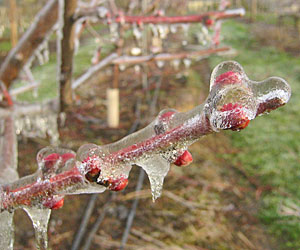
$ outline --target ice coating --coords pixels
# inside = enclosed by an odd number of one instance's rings
[[[28,208],[27,208],[23,209],[25,210],[32,221],[35,232],[36,243],[37,249],[43,250],[48,248],[48,238],[47,234],[48,224],[50,218],[51,210],[49,209]]]
[[[9,213],[8,211],[3,211],[0,215],[0,249],[13,250],[14,238],[14,232],[13,217],[13,213]]]
[[[21,116],[16,117],[15,121],[16,133],[25,137],[34,137],[47,138],[47,136],[49,136],[52,144],[57,144],[59,136],[58,132],[57,123],[57,114],[53,112],[44,112],[46,113],[35,115],[37,114],[33,114]]]
[[[242,67],[239,63],[232,61],[227,61],[216,66],[212,73],[210,83],[210,90],[214,100],[207,106],[210,111],[210,120],[213,125],[214,130],[227,129],[232,128],[231,119],[227,118],[240,116],[245,120],[253,120],[256,116],[277,108],[287,103],[291,95],[291,91],[290,87],[286,81],[279,77],[271,77],[259,82],[250,80],[245,73]],[[228,103],[233,106],[229,108]]]
[[[187,160],[178,161],[179,157],[183,156],[189,146],[203,136],[217,131],[230,129],[234,131],[243,129],[257,116],[275,109],[287,103],[291,94],[290,88],[286,81],[277,77],[272,77],[260,82],[251,81],[237,62],[229,61],[217,65],[212,74],[210,86],[210,92],[204,103],[187,112],[179,112],[173,109],[166,109],[160,112],[156,118],[146,127],[116,142],[105,145],[86,144],[80,147],[75,156],[75,152],[57,148],[47,148],[39,152],[37,159],[39,168],[36,174],[29,176],[10,184],[2,186],[1,210],[11,210],[18,207],[53,208],[60,207],[63,196],[68,194],[91,193],[100,193],[106,190],[119,191],[124,189],[128,182],[128,176],[133,165],[137,165],[143,168],[148,175],[154,200],[160,196],[165,176],[168,172],[171,162],[182,166],[192,161],[192,157],[187,153]]]

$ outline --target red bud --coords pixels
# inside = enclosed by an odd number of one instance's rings
[[[55,153],[53,153],[49,155],[44,158],[44,165],[46,169],[48,169],[52,168],[59,159],[60,158],[59,154]]]
[[[86,169],[89,170],[85,176],[88,181],[93,182],[97,182],[97,180],[100,174],[100,170],[99,165],[98,158],[94,156],[95,157],[88,157],[82,162],[87,164]]]
[[[206,25],[209,26],[213,25],[214,24],[214,20],[210,19],[206,19],[205,22]]]
[[[164,119],[170,119],[171,117],[175,112],[173,111],[169,111],[163,114],[159,117],[161,120]]]
[[[54,198],[50,200],[43,203],[44,206],[50,209],[55,210],[56,210],[62,207],[64,203],[64,198],[63,198],[59,200],[58,200]]]
[[[109,182],[108,188],[112,191],[120,191],[124,189],[127,185],[128,183],[128,179],[124,177],[120,177],[119,179],[115,180],[111,180],[107,181]]]
[[[215,81],[215,84],[230,84],[241,83],[241,77],[240,73],[232,71],[228,71],[218,76]]]
[[[227,121],[230,125],[232,127],[228,128],[234,131],[243,129],[247,127],[250,121],[246,115],[242,108],[242,105],[236,103],[236,104],[229,103],[229,104],[222,105],[224,106],[220,109],[221,112],[230,111],[231,111],[227,117]]]
[[[178,157],[174,163],[175,165],[180,166],[186,166],[190,164],[191,162],[192,164],[193,159],[191,154],[187,149],[182,155]]]

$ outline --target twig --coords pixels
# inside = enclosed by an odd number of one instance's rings
[[[191,52],[173,53],[167,53],[155,54],[143,56],[121,56],[112,60],[113,65],[114,64],[135,64],[147,62],[152,61],[169,61],[177,59],[192,58],[196,58],[200,56],[205,56],[213,54],[228,51],[231,49],[228,47],[223,47],[221,48],[213,48],[202,50]]]
[[[105,218],[106,212],[110,205],[113,200],[115,199],[116,195],[117,194],[112,194],[108,200],[106,201],[102,211],[100,215],[95,222],[93,227],[90,232],[84,245],[83,249],[86,250],[90,249],[90,246],[92,242],[92,240],[101,224],[104,218]],[[131,127],[128,132],[128,135],[132,133],[137,129],[140,122],[140,107],[139,103],[140,101],[138,99],[136,106],[136,119],[132,126]]]
[[[132,234],[144,240],[145,241],[150,242],[157,246],[162,248],[166,248],[167,246],[166,244],[161,241],[158,240],[152,237],[148,234],[144,234],[144,233],[134,228],[131,229]]]
[[[117,54],[115,53],[113,53],[111,54],[102,60],[97,64],[91,67],[82,75],[72,83],[72,89],[75,89],[91,77],[94,73],[98,71],[104,67],[108,65],[116,58],[117,58]]]
[[[186,207],[190,209],[194,209],[196,208],[205,210],[209,210],[210,208],[208,206],[202,205],[198,203],[192,202],[182,198],[183,197],[178,196],[171,192],[167,190],[165,190],[163,194],[164,195],[169,198],[185,207]]]
[[[118,197],[118,201],[122,201],[122,202],[136,199],[138,197],[140,199],[148,198],[151,197],[151,191],[149,189],[145,189],[145,190],[134,191],[126,194],[127,195],[121,196],[123,197]]]
[[[116,193],[112,193],[109,199],[105,201],[105,204],[101,212],[90,231],[87,237],[84,245],[82,249],[83,250],[89,250],[93,239],[97,232],[100,226],[106,215],[106,213],[108,210],[113,200],[114,202],[116,195]]]
[[[117,249],[119,246],[119,241],[109,240],[105,237],[99,235],[95,235],[94,237],[94,241],[100,248],[101,249]],[[130,250],[136,250],[141,249],[141,247],[137,245],[129,244],[131,245],[127,245],[127,249]]]
[[[90,174],[90,166],[85,162],[90,161],[90,157],[94,157],[98,161],[92,164],[93,172],[109,174],[111,169],[122,172],[125,166],[140,165],[155,157],[164,164],[170,164],[179,153],[204,135],[210,134],[218,130],[230,129],[234,131],[245,128],[251,120],[238,108],[239,112],[228,112],[221,109],[236,106],[231,103],[222,103],[219,98],[222,92],[222,99],[229,101],[232,95],[232,84],[236,84],[234,90],[243,92],[238,98],[233,100],[237,103],[241,103],[247,96],[247,102],[242,105],[256,104],[251,111],[253,115],[252,119],[266,111],[274,110],[288,102],[291,92],[289,85],[285,80],[277,77],[270,78],[259,83],[250,80],[237,82],[228,85],[220,82],[228,78],[219,78],[227,76],[230,70],[219,76],[211,85],[211,91],[204,103],[186,112],[173,112],[161,113],[151,124],[131,135],[111,144],[105,145],[105,149],[110,150],[105,154],[101,153],[102,147],[95,145],[83,145],[79,150],[76,164],[69,165],[66,170],[42,179],[36,174],[30,178],[25,177],[15,182],[2,186],[1,210],[10,210],[26,206],[35,206],[41,203],[41,197],[82,193],[92,187],[94,192],[104,192],[105,188],[99,179],[94,180],[87,178],[86,174]],[[235,62],[226,62],[218,65],[214,71],[224,67],[237,67],[247,79],[242,67]],[[276,86],[280,91],[274,93],[270,91]],[[266,99],[259,98],[262,90]],[[265,83],[269,88],[265,91]],[[113,186],[113,181],[108,184]],[[218,109],[219,105],[223,108]]]
[[[89,202],[85,210],[85,212],[83,216],[78,230],[74,238],[71,250],[75,250],[79,249],[80,243],[85,233],[87,225],[95,206],[98,195],[99,194],[92,194],[90,198]]]
[[[137,207],[139,200],[137,196],[132,205],[132,207],[128,216],[125,229],[123,233],[122,239],[121,242],[120,250],[124,249],[125,246],[130,232],[131,228],[135,215]],[[141,190],[144,180],[145,176],[145,173],[143,169],[140,169],[140,172],[136,188],[136,192],[137,191]]]
[[[3,119],[13,114],[15,118],[16,117],[26,116],[28,115],[41,114],[49,111],[57,113],[58,109],[58,101],[55,99],[42,103],[34,104],[15,104],[13,108],[9,109],[6,109],[0,108],[0,119]]]
[[[24,86],[14,89],[10,90],[9,92],[11,96],[15,96],[25,92],[33,89],[38,87],[41,84],[37,82],[33,82],[33,83],[28,84]]]
[[[233,9],[235,10],[218,11],[208,12],[200,15],[180,16],[135,16],[119,15],[115,17],[112,21],[117,23],[142,24],[157,24],[162,23],[166,24],[183,23],[194,23],[201,22],[209,18],[217,20],[238,17],[242,17],[245,13],[245,9]],[[99,15],[100,12],[98,8],[87,8],[81,9],[73,16],[73,21],[78,20],[82,18],[95,17],[99,18],[101,20],[106,20],[108,16],[112,17],[114,15],[107,10],[107,15]]]

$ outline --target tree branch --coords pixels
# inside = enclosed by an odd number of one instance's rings
[[[208,19],[218,20],[239,17],[243,16],[245,13],[245,9],[238,9],[222,11],[218,11],[208,12],[200,15],[180,16],[129,16],[122,14],[120,14],[114,18],[111,18],[114,16],[108,10],[103,7],[99,7],[97,8],[92,8],[80,9],[73,17],[74,20],[77,20],[81,18],[95,17],[106,20],[109,19],[109,22],[123,23],[134,24],[134,23],[139,24],[150,24],[148,23],[156,24],[163,23],[167,24],[184,23],[192,23],[205,21]]]
[[[272,77],[260,82],[250,81],[238,63],[229,61],[220,64],[214,69],[211,79],[211,90],[205,102],[191,110],[186,112],[178,112],[174,110],[163,110],[152,123],[137,132],[114,143],[102,146],[87,144],[80,147],[75,158],[75,153],[63,149],[53,148],[47,148],[42,150],[37,157],[39,169],[33,176],[25,177],[15,182],[2,186],[0,210],[11,210],[19,207],[34,206],[41,207],[45,206],[49,208],[49,199],[55,199],[55,197],[70,194],[104,192],[107,186],[110,190],[118,191],[126,187],[128,175],[132,165],[138,165],[144,168],[151,182],[155,176],[163,179],[168,170],[165,165],[172,163],[176,164],[186,151],[187,147],[203,136],[217,131],[229,129],[234,131],[243,129],[248,125],[250,120],[267,111],[273,110],[287,103],[290,97],[291,91],[286,81],[277,77]],[[47,204],[43,200],[47,198]]]
[[[38,14],[35,19],[35,20],[28,30],[27,30],[18,43],[9,53],[2,64],[0,70],[0,78],[8,88],[9,88],[13,80],[14,80],[18,77],[19,73],[23,67],[31,57],[33,53],[39,46],[57,21],[57,16],[58,0],[50,0]]]
[[[60,110],[63,111],[67,108],[66,107],[71,105],[73,101],[72,94],[72,84],[73,62],[74,50],[75,26],[72,17],[74,15],[77,5],[77,0],[64,0],[64,19],[63,34],[63,38],[61,42],[61,67],[59,83],[60,85]]]

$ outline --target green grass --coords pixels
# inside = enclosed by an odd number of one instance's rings
[[[35,95],[34,91],[28,91],[22,94],[18,95],[18,100],[23,101],[31,102],[35,102],[53,98],[57,96],[58,91],[57,82],[57,65],[56,56],[52,54],[50,57],[50,61],[43,65],[39,65],[33,68],[32,72],[36,80],[40,82],[40,85],[37,90],[37,95]],[[83,46],[80,47],[75,56],[74,59],[73,77],[76,78],[86,71],[91,65],[91,59],[95,50],[97,49],[97,44],[92,38],[83,42]],[[102,51],[103,56],[107,55],[112,48],[113,45],[104,45]],[[16,88],[22,86],[27,84],[21,81],[17,81],[13,87]]]
[[[3,41],[1,42],[0,43],[0,52],[9,52],[11,48],[11,44],[10,41]]]
[[[281,205],[292,204],[297,204],[300,208],[300,141],[300,131],[299,127],[300,123],[300,58],[293,57],[285,53],[277,51],[276,48],[259,46],[259,44],[251,34],[250,26],[233,21],[227,21],[223,27],[223,34],[226,43],[230,44],[238,51],[238,55],[232,59],[238,61],[244,68],[250,79],[257,80],[262,80],[267,77],[272,76],[278,76],[282,77],[288,81],[292,88],[292,96],[289,103],[285,106],[269,114],[258,118],[251,122],[248,128],[239,133],[230,133],[233,147],[239,149],[238,153],[228,156],[224,156],[235,164],[241,163],[248,173],[257,177],[263,185],[270,185],[277,188],[269,193],[264,193],[262,200],[262,207],[260,210],[259,216],[263,222],[267,225],[270,232],[284,240],[281,240],[281,249],[300,249],[300,217],[290,216],[282,216],[279,212]],[[225,59],[218,57],[212,57],[210,63],[213,66]]]

